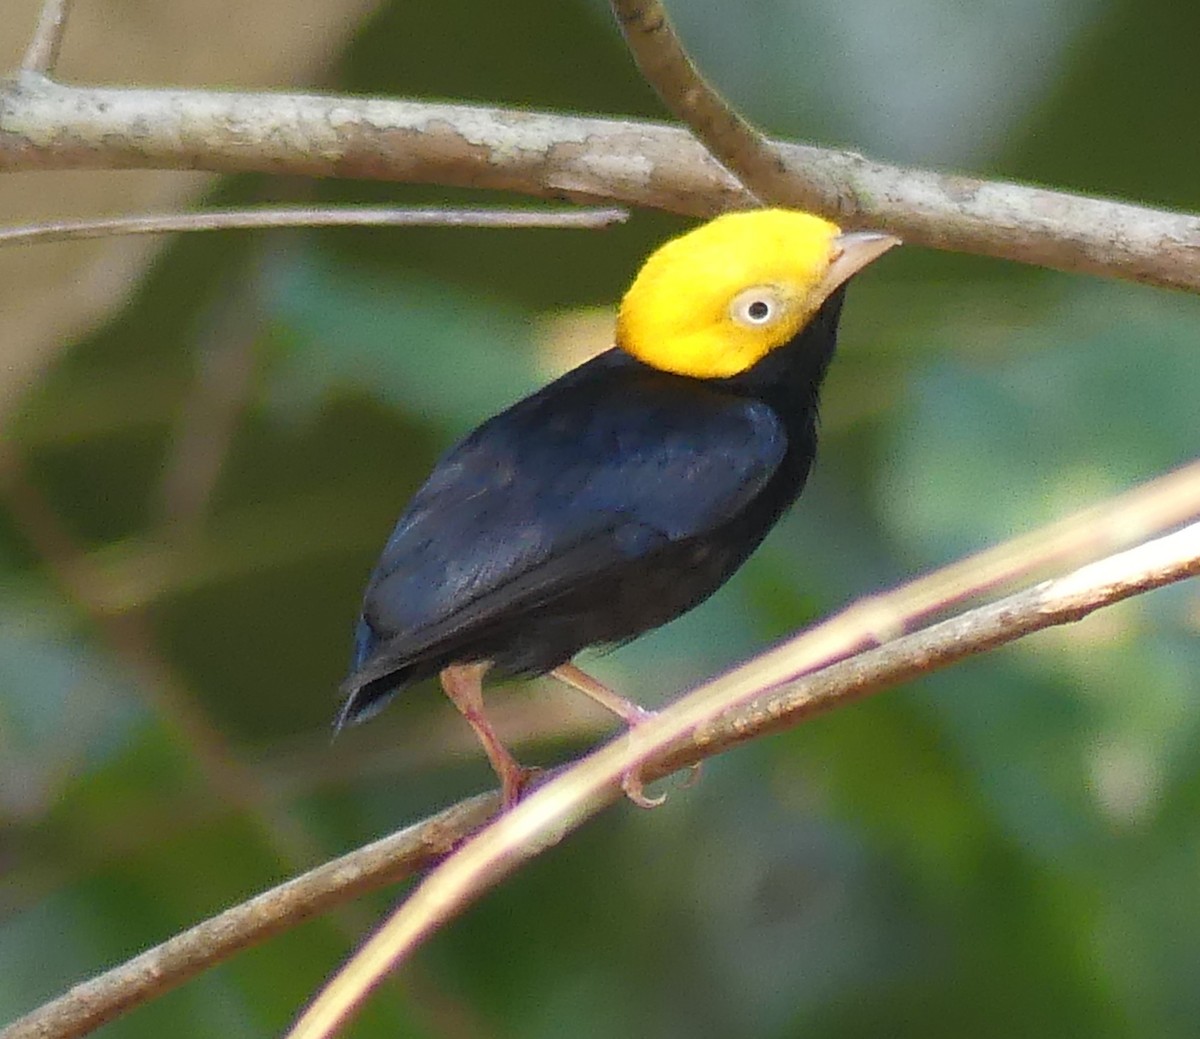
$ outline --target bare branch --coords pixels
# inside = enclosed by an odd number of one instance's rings
[[[661,125],[477,107],[372,99],[287,95],[65,87],[28,73],[0,90],[0,170],[132,168],[199,169],[431,183],[519,192],[546,198],[614,202],[701,216],[753,204],[753,199],[686,130]],[[885,165],[848,152],[775,142],[788,175],[811,209],[850,227],[873,227],[899,233],[906,242],[1176,288],[1200,290],[1200,217],[1029,187]]]
[[[858,609],[873,611],[872,628],[879,642],[911,629],[915,622],[987,592],[1029,578],[1052,567],[1075,565],[1122,549],[1192,519],[1200,510],[1200,461],[1195,461],[1107,500],[912,579],[902,586],[902,610],[889,606],[892,591],[876,600],[861,600]]]
[[[145,1003],[229,957],[364,893],[400,879],[436,861],[497,810],[500,798],[491,793],[470,798],[428,819],[325,864],[211,918],[107,972],[81,984],[1,1031],[1,1039],[62,1039],[83,1036],[135,1006]]]
[[[688,126],[709,151],[761,201],[813,208],[820,203],[797,191],[796,181],[788,176],[775,145],[738,114],[701,75],[682,46],[660,0],[611,0],[611,5],[630,50],[643,76],[656,91],[668,109]]]
[[[218,210],[178,214],[150,214],[86,220],[60,221],[13,228],[0,228],[0,245],[35,244],[127,234],[155,234],[194,231],[299,227],[369,226],[524,228],[602,228],[627,219],[627,211],[616,208],[532,209],[489,208],[472,210],[435,207],[282,207]]]
[[[256,171],[454,184],[516,191],[547,198],[613,199],[701,216],[754,201],[687,133],[666,126],[444,105],[297,96],[66,88],[37,76],[51,66],[66,5],[49,0],[43,13],[60,11],[43,57],[26,58],[27,74],[0,91],[0,169],[144,167]],[[794,676],[893,629],[897,615],[883,598],[869,601],[738,671],[694,692],[647,726],[603,749],[531,797],[448,872],[457,894],[439,909],[445,919],[504,873],[614,798],[622,771],[640,764],[650,778],[816,712],[1053,623],[1064,623],[1111,601],[1196,572],[1196,561],[1178,554],[1198,537],[1195,527],[1074,574],[833,665],[804,680]],[[851,153],[764,141],[714,97],[695,96],[701,116],[715,122],[732,169],[765,158],[738,139],[739,128],[777,155],[780,194],[760,187],[770,170],[744,176],[769,196],[821,212],[849,226],[887,227],[913,242],[1175,287],[1200,288],[1200,221],[1194,217],[1003,183],[989,183],[873,163]],[[364,849],[206,922],[16,1022],[2,1037],[80,1035],[238,951],[365,889],[394,879],[420,859],[386,860],[341,887],[334,866],[354,866]],[[1022,554],[1001,555],[988,582],[976,571],[949,593],[942,572],[928,579],[926,610],[1011,576]],[[418,842],[437,831],[445,843],[467,831],[450,829],[445,813],[400,834]],[[406,918],[417,938],[438,921],[418,904]],[[296,903],[282,892],[320,874],[324,877]],[[1044,562],[1070,549],[1069,538],[1042,544]],[[666,41],[695,76],[673,37]]]
[[[72,0],[44,0],[43,4],[33,36],[24,56],[21,67],[24,71],[48,75],[52,73],[57,62]]]
[[[727,709],[743,708],[748,695],[761,693],[760,675],[765,659],[792,671],[817,665],[844,644],[842,614],[765,657],[695,690],[654,717],[565,770],[487,826],[431,872],[310,1005],[289,1034],[289,1039],[325,1039],[335,1033],[376,985],[428,937],[527,860],[556,843],[620,795],[622,777],[650,762],[673,744],[702,733]],[[822,684],[822,673],[808,680],[786,679],[755,713],[779,727],[882,687],[880,668],[901,678],[923,673],[1047,627],[1079,620],[1096,609],[1200,573],[1200,522],[1182,530],[950,620],[829,668],[844,673],[836,686]]]
[[[1078,619],[1088,602],[1076,596],[1073,615],[1062,593],[1070,588],[1069,579],[1051,582],[797,678],[820,657],[810,650],[815,639],[826,659],[881,638],[881,632],[902,630],[901,617],[927,616],[936,605],[962,601],[966,596],[1085,554],[1094,555],[1171,528],[1200,513],[1200,462],[1196,462],[1093,508],[919,578],[883,596],[862,600],[838,617],[687,696],[688,702],[712,689],[736,689],[742,706],[715,706],[707,718],[655,743],[655,750],[638,749],[645,779],[660,778],[733,746],[794,725],[808,717],[1017,638],[1037,628]],[[499,799],[493,794],[471,799],[225,912],[74,989],[0,1031],[0,1039],[73,1039],[195,976],[199,972],[338,903],[411,874],[457,844],[494,812]],[[1072,580],[1109,585],[1095,607],[1183,576],[1178,567],[1145,574],[1146,586],[1113,585],[1113,560],[1080,569]],[[592,811],[618,796],[619,786],[601,789]],[[1148,559],[1148,550],[1138,549],[1112,559]],[[839,629],[837,648],[829,648],[830,626]],[[672,717],[681,700],[658,717]],[[1038,612],[1057,601],[1059,612]],[[622,739],[602,751],[622,750]],[[1017,549],[1026,554],[1023,566],[1016,557]],[[1200,554],[1192,526],[1192,547]]]

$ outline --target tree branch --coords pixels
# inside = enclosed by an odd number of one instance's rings
[[[166,168],[353,178],[485,188],[581,202],[608,201],[701,216],[753,204],[753,199],[686,130],[662,125],[491,108],[390,100],[297,95],[64,87],[27,72],[0,92],[0,170]],[[811,200],[808,207],[849,227],[874,227],[900,234],[907,242],[1164,286],[1200,290],[1200,218],[1044,189],[885,165],[853,153],[775,142],[789,179]]]
[[[756,660],[694,690],[653,717],[564,770],[493,821],[425,877],[409,897],[330,982],[298,1020],[288,1039],[327,1039],[385,977],[432,934],[530,858],[551,847],[621,795],[623,777],[654,762],[654,775],[665,766],[673,746],[680,765],[708,755],[715,744],[711,737],[698,754],[694,744],[719,729],[728,712],[737,710],[745,731],[768,724],[777,729],[915,675],[928,672],[1050,626],[1077,621],[1099,608],[1200,573],[1200,522],[1179,531],[854,657],[803,680],[796,673],[818,666],[851,639],[845,622],[853,608]],[[776,690],[756,706],[746,704],[772,684]],[[765,680],[767,672],[780,676],[774,684]]]
[[[154,168],[248,171],[462,185],[580,201],[613,200],[700,216],[756,201],[684,131],[661,125],[462,106],[309,96],[63,87],[44,78],[57,57],[69,0],[47,0],[19,78],[0,87],[0,170]],[[821,711],[1051,625],[1076,620],[1098,607],[1200,572],[1200,524],[798,678],[800,674],[876,639],[897,625],[890,595],[866,602],[683,698],[654,720],[609,744],[550,781],[439,867],[349,966],[349,988],[327,990],[300,1021],[295,1034],[326,1034],[397,959],[507,873],[619,796],[621,777],[633,768],[651,779]],[[855,154],[767,140],[733,112],[695,71],[656,0],[612,0],[635,57],[664,100],[760,197],[817,211],[846,225],[886,228],[915,243],[1172,287],[1200,289],[1200,219],[1189,216],[1033,188],[888,166]],[[495,795],[482,795],[262,894],[79,986],[0,1032],[2,1039],[82,1035],[230,956],[337,904],[434,862],[495,810]]]
[[[52,73],[57,62],[72,0],[44,0],[34,32],[22,62],[22,69],[28,72],[48,75]]]
[[[903,617],[926,616],[936,605],[962,601],[967,596],[1085,553],[1092,555],[1172,527],[1200,513],[1200,463],[1193,463],[1110,501],[920,578],[882,596],[861,601],[834,619],[688,695],[688,703],[712,689],[741,688],[744,705],[731,707],[719,700],[703,720],[647,747],[637,734],[644,778],[661,778],[733,746],[794,725],[812,715],[881,690],[1051,624],[1077,619],[1087,610],[1195,572],[1197,565],[1169,555],[1188,546],[1200,557],[1198,527],[1154,544],[1082,569],[1071,578],[1045,584],[800,677],[795,677],[819,658],[803,648],[821,640],[825,659],[903,629]],[[64,994],[0,1031],[0,1039],[74,1039],[239,952],[337,904],[408,875],[436,860],[494,813],[499,798],[492,793],[474,798],[234,907]],[[1131,561],[1143,567],[1140,586],[1118,580]],[[619,785],[601,788],[594,810],[619,796]],[[635,748],[622,737],[599,753],[635,753]],[[836,648],[829,648],[830,624],[841,626]],[[671,725],[680,700],[659,715]],[[1068,601],[1072,580],[1079,591]]]
[[[368,206],[296,207],[263,207],[233,210],[208,210],[178,214],[149,214],[86,220],[60,221],[22,227],[0,228],[0,245],[37,244],[124,234],[154,234],[194,231],[296,227],[369,227],[390,226],[423,227],[558,228],[599,229],[627,219],[628,213],[618,208],[528,209],[500,208],[472,209],[431,207],[407,208]]]
[[[776,147],[735,111],[701,75],[680,42],[660,0],[611,0],[611,6],[628,46],[644,78],[653,87],[670,112],[687,125],[708,150],[762,202],[791,205],[801,208],[819,208],[820,200],[809,198],[795,179],[788,176]]]
[[[369,891],[401,879],[439,859],[497,810],[500,796],[490,793],[470,798],[419,823],[327,863],[213,917],[109,971],[83,983],[0,1031],[1,1039],[63,1039],[85,1035],[134,1007],[145,1003],[233,955]]]

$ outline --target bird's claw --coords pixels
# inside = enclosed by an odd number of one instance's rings
[[[520,766],[513,772],[506,771],[501,777],[502,783],[502,811],[507,811],[516,805],[529,785],[542,770],[538,767],[526,767]]]
[[[627,798],[638,807],[645,809],[652,809],[660,806],[668,799],[665,793],[652,798],[644,793],[644,782],[639,772],[631,770],[622,775],[621,786]]]

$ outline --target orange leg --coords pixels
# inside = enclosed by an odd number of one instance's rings
[[[512,807],[518,801],[521,790],[529,775],[510,753],[492,726],[485,712],[482,691],[482,678],[490,665],[486,663],[451,665],[442,671],[440,677],[444,691],[474,730],[502,786],[504,808]]]
[[[621,696],[582,670],[572,663],[567,663],[551,671],[552,676],[586,695],[631,726],[654,716],[654,713]]]
[[[623,697],[570,662],[552,670],[552,676],[583,693],[624,721],[628,726],[632,727],[654,716],[654,713]],[[643,781],[636,771],[631,770],[622,777],[622,788],[629,799],[639,807],[652,808],[661,805],[666,799],[665,794],[652,798],[645,794]]]

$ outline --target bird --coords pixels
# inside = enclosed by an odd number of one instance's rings
[[[659,246],[645,261],[619,305],[613,346],[487,420],[442,456],[404,510],[367,582],[336,728],[371,717],[402,689],[434,676],[475,732],[499,779],[505,807],[517,803],[528,776],[489,723],[482,696],[483,677],[523,678],[551,674],[600,702],[630,726],[649,714],[573,664],[580,650],[623,644],[697,607],[732,576],[801,493],[816,455],[819,388],[834,354],[847,280],[900,241],[878,231],[848,231],[810,212],[765,208],[725,213]],[[637,804],[650,805],[636,776],[626,776],[625,791]]]

